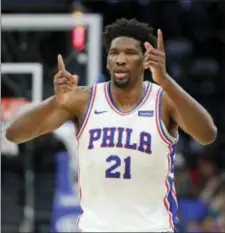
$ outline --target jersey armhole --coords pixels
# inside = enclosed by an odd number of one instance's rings
[[[156,113],[156,120],[157,130],[162,140],[168,145],[177,143],[179,137],[178,132],[176,137],[174,137],[171,135],[169,133],[161,117],[161,112],[162,98],[164,90],[161,88],[159,88],[158,92],[157,90],[156,101],[155,111]]]
[[[95,98],[96,94],[97,85],[96,84],[90,88],[90,95],[87,108],[86,109],[82,120],[78,131],[76,136],[78,140],[81,136],[81,135],[84,130],[85,126],[86,126],[90,116],[92,108],[93,108]]]

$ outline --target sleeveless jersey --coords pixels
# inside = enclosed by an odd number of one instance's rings
[[[78,221],[78,226],[81,231],[86,232],[130,232],[134,231],[159,232],[173,232],[176,219],[177,201],[174,186],[174,169],[175,149],[177,140],[169,135],[160,117],[160,102],[163,91],[158,85],[145,81],[145,95],[135,109],[127,113],[120,111],[115,105],[110,94],[110,82],[93,85],[89,105],[86,112],[80,129],[77,135],[78,145],[79,167],[80,202],[83,212]]]

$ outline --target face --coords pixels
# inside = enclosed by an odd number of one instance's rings
[[[143,76],[144,72],[143,63],[143,53],[141,49],[140,42],[132,38],[128,37],[116,37],[111,43],[107,58],[107,67],[110,73],[112,81],[116,87],[121,88],[127,88],[140,81]]]

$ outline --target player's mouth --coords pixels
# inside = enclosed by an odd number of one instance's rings
[[[127,77],[128,73],[129,72],[116,72],[115,71],[114,76],[119,79],[123,79],[123,78]]]
[[[117,68],[119,69],[115,69],[114,72],[114,77],[118,79],[123,79],[127,77],[129,72],[129,70],[124,68]]]

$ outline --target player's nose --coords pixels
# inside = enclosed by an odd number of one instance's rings
[[[126,65],[127,61],[126,63],[126,59],[125,55],[121,53],[122,54],[119,54],[116,60],[116,65],[121,66]]]

